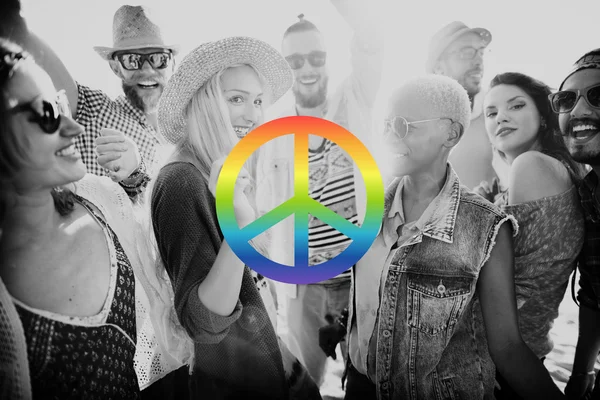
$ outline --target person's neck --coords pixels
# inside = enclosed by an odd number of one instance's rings
[[[9,240],[13,247],[21,245],[52,234],[56,228],[60,224],[61,217],[55,207],[53,198],[50,192],[46,190],[33,193],[21,194],[17,194],[10,200],[15,200],[6,210],[2,237]]]
[[[300,106],[301,105],[296,104],[296,111],[298,116],[310,116],[314,117],[323,118],[327,108],[327,103],[326,101],[321,104],[317,106],[312,108],[308,108]]]
[[[519,156],[524,153],[528,151],[535,151],[542,152],[542,147],[538,140],[530,146],[527,148],[519,149],[518,151],[510,152],[505,152],[504,155],[505,160],[509,166],[511,166],[514,160]]]
[[[427,171],[419,172],[405,176],[403,195],[403,204],[408,205],[419,203],[423,205],[424,201],[428,204],[439,194],[445,183],[447,172],[447,165],[444,161],[443,165],[438,164]]]
[[[144,111],[144,113],[149,123],[153,126],[156,131],[158,131],[158,115],[157,110],[155,110],[150,112]]]

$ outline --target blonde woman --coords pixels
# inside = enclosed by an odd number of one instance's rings
[[[201,45],[186,56],[166,87],[159,105],[159,122],[162,135],[176,147],[167,164],[160,170],[152,192],[151,215],[159,253],[173,286],[177,316],[194,343],[194,362],[190,387],[192,396],[215,399],[258,398],[321,398],[314,382],[306,379],[305,370],[281,343],[276,334],[273,300],[260,275],[252,272],[233,252],[221,233],[216,215],[214,192],[217,176],[223,161],[236,143],[250,131],[262,123],[265,105],[276,101],[292,86],[292,76],[287,62],[275,49],[261,41],[244,37],[233,37]],[[241,227],[256,219],[254,204],[254,159],[250,158],[240,174],[235,191],[234,210]],[[255,244],[259,249],[267,247],[256,240]]]

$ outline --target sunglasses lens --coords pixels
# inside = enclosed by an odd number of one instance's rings
[[[141,55],[137,54],[129,53],[131,54],[122,54],[118,56],[118,58],[120,62],[124,69],[129,70],[136,70],[140,68],[140,61]]]
[[[58,129],[60,125],[60,115],[58,106],[52,102],[42,100],[42,114],[38,116],[38,123],[43,131],[49,134],[55,133]]]
[[[577,97],[577,93],[572,91],[562,91],[556,93],[552,98],[552,107],[555,112],[561,113],[565,113],[571,111],[574,106]]]
[[[398,135],[401,139],[402,138],[406,137],[408,129],[407,123],[405,119],[400,117],[396,117],[394,120],[394,130]]]
[[[326,61],[326,52],[314,51],[309,54],[307,58],[308,58],[309,63],[314,67],[321,67],[325,65]]]
[[[593,107],[600,108],[600,85],[590,88],[587,93],[587,99],[589,104]]]
[[[169,62],[170,58],[170,54],[168,53],[154,53],[148,55],[148,58],[152,67],[155,69],[162,69],[166,68]]]
[[[297,55],[294,55],[286,57],[286,59],[290,67],[295,70],[298,69],[302,68],[304,64],[304,58],[301,56]]]

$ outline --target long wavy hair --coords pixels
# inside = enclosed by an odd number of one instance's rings
[[[198,91],[192,98],[187,108],[187,132],[175,146],[175,151],[182,152],[193,156],[197,166],[204,178],[208,181],[212,164],[219,159],[228,155],[233,148],[240,140],[236,134],[232,125],[228,108],[223,93],[221,82],[223,73],[229,69],[242,66],[250,66],[256,73],[262,84],[266,85],[266,80],[254,66],[246,64],[235,64],[221,70],[212,76]],[[255,183],[257,178],[257,162],[259,151],[257,151],[249,157],[244,166]],[[258,251],[266,255],[266,243],[267,237],[262,235],[254,238],[251,242]],[[251,196],[255,196],[256,190],[252,190]],[[264,121],[260,120],[256,125],[260,125]],[[250,200],[255,204],[254,199]]]
[[[33,57],[20,46],[8,40],[0,38],[0,91],[1,95],[0,104],[0,226],[3,224],[6,212],[10,205],[14,189],[14,182],[19,171],[31,162],[28,152],[29,143],[24,135],[20,135],[13,131],[9,122],[10,114],[7,102],[7,91],[9,82],[15,70],[20,67],[20,63],[34,63]],[[66,188],[54,188],[51,192],[56,210],[63,216],[67,215],[74,210],[74,194]]]
[[[557,114],[553,112],[548,97],[552,92],[549,86],[542,82],[527,75],[516,72],[507,72],[495,76],[490,83],[490,88],[503,84],[516,86],[525,92],[532,98],[541,118],[546,123],[539,127],[537,134],[541,148],[541,152],[560,161],[566,166],[574,182],[578,182],[585,174],[585,170],[583,166],[573,160],[560,134]],[[505,160],[504,153],[496,149],[501,158]]]

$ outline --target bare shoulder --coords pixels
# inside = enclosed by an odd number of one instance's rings
[[[563,164],[556,159],[540,152],[536,151],[528,151],[518,156],[513,162],[510,169],[509,178],[509,204],[517,204],[557,195],[566,191],[572,186],[572,182],[569,173]]]

